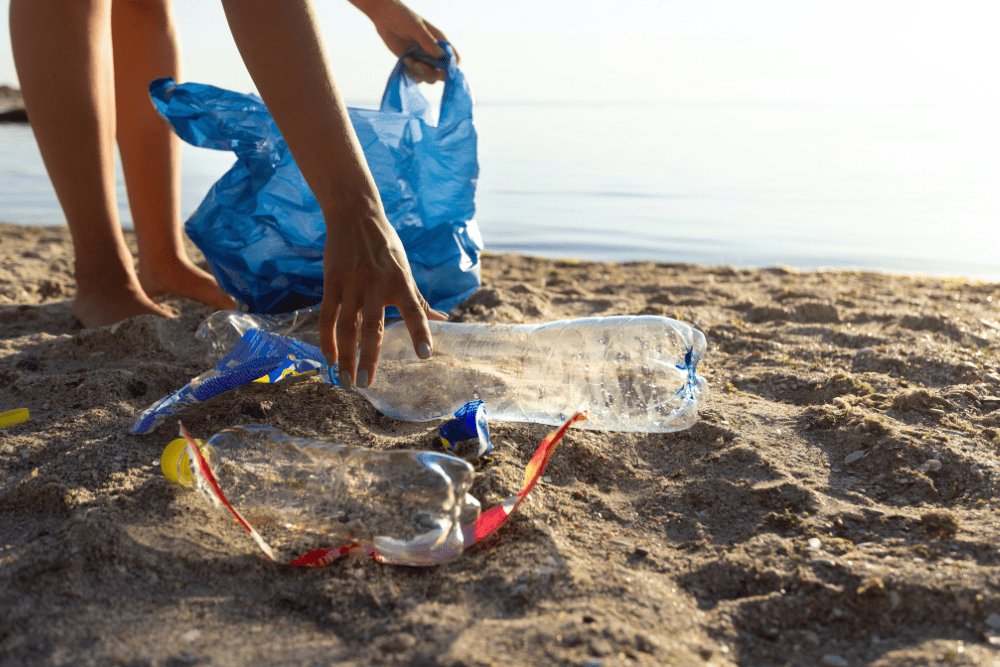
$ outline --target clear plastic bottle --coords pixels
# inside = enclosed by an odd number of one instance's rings
[[[435,351],[430,359],[418,360],[403,322],[386,328],[374,383],[359,391],[383,413],[398,420],[420,421],[449,417],[468,400],[484,399],[491,419],[559,425],[582,404],[589,410],[589,419],[581,424],[582,428],[619,431],[668,432],[682,430],[696,422],[699,403],[707,397],[707,382],[696,374],[696,366],[707,348],[703,333],[677,320],[651,316],[573,319],[537,325],[473,324],[430,322]]]
[[[200,447],[226,499],[264,540],[263,550],[273,559],[286,562],[315,550],[335,548],[347,544],[372,545],[386,561],[415,565],[436,564],[458,556],[463,550],[462,526],[476,522],[481,504],[468,493],[475,473],[467,462],[443,453],[416,451],[378,451],[292,437],[268,427],[244,426],[223,430]],[[162,470],[169,479],[189,485],[195,481],[182,438],[168,445],[161,460]],[[195,486],[212,504],[220,505],[209,484],[200,482]]]
[[[428,360],[417,360],[403,322],[387,326],[374,384],[359,391],[383,413],[396,419],[417,421],[447,418],[468,401],[482,398],[492,420],[536,422],[558,426],[582,404],[588,406],[590,419],[580,425],[589,429],[649,432],[675,432],[690,427],[697,419],[698,406],[708,397],[706,381],[696,374],[696,367],[707,348],[703,333],[677,320],[651,316],[627,316],[559,321],[542,324],[520,325],[429,322],[434,342],[434,355]],[[219,358],[251,327],[318,345],[318,315],[312,310],[273,316],[252,315],[228,311],[216,313],[202,324],[197,336],[211,344]],[[335,372],[329,375],[332,382],[340,384]]]

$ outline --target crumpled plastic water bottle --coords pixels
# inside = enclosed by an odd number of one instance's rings
[[[172,441],[162,454],[161,469],[170,480],[193,486],[214,505],[230,504],[234,514],[255,530],[258,543],[271,560],[285,563],[311,552],[351,545],[373,546],[383,561],[414,565],[438,564],[458,556],[463,550],[463,525],[474,524],[480,513],[480,502],[468,493],[475,474],[470,464],[444,453],[405,450],[379,451],[294,437],[264,426],[239,426],[222,431],[200,446],[202,457],[212,471],[211,478],[198,473],[197,462],[190,461],[185,438]]]

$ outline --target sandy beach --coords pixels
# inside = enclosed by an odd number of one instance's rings
[[[1000,284],[837,271],[753,270],[660,263],[602,264],[502,255],[483,256],[483,288],[449,315],[454,322],[539,322],[589,316],[654,314],[682,320],[704,331],[710,347],[699,369],[711,389],[696,426],[680,433],[653,435],[572,430],[557,450],[540,485],[499,533],[444,566],[412,569],[349,557],[317,570],[268,563],[246,533],[159,472],[159,455],[176,431],[165,426],[145,436],[128,434],[138,413],[210,366],[194,331],[210,310],[185,300],[165,299],[175,319],[137,318],[109,328],[83,330],[69,312],[74,292],[69,230],[0,224],[0,411],[28,407],[29,421],[0,430],[0,665],[428,665],[472,667],[495,665],[1000,665],[1000,552],[997,541],[1000,428]],[[266,424],[296,435],[376,448],[438,450],[438,422],[406,423],[383,417],[360,394],[309,381],[247,385],[180,413],[185,425],[202,439],[234,424]],[[526,462],[552,427],[493,421],[494,458],[478,471],[472,492],[487,508],[518,491]]]

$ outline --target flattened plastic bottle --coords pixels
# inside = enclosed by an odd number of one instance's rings
[[[226,499],[266,542],[273,558],[286,563],[311,551],[352,544],[371,545],[390,562],[420,565],[441,563],[459,555],[463,549],[462,525],[474,523],[480,512],[480,503],[468,493],[475,474],[470,464],[444,453],[417,451],[379,451],[293,437],[268,427],[244,426],[223,430],[200,447]],[[194,481],[183,439],[173,441],[164,452],[161,464],[166,477],[187,485]],[[215,505],[217,497],[201,483],[196,488]]]
[[[374,383],[358,390],[384,414],[400,420],[420,421],[449,417],[468,400],[483,399],[493,420],[560,424],[581,405],[588,407],[589,419],[579,426],[590,429],[651,432],[668,432],[686,429],[696,421],[698,405],[707,397],[707,382],[696,374],[696,365],[707,349],[704,334],[684,323],[663,317],[636,316],[576,319],[536,325],[474,324],[430,322],[435,351],[430,359],[418,360],[405,325],[399,322],[386,329]]]

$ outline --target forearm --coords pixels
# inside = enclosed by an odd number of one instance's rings
[[[359,10],[371,19],[375,11],[376,5],[385,0],[347,0]]]
[[[336,212],[341,216],[346,212],[371,213],[381,211],[381,202],[349,119],[346,107],[328,67],[320,33],[309,0],[221,0],[235,41],[260,94],[280,129],[302,173],[325,214]]]

